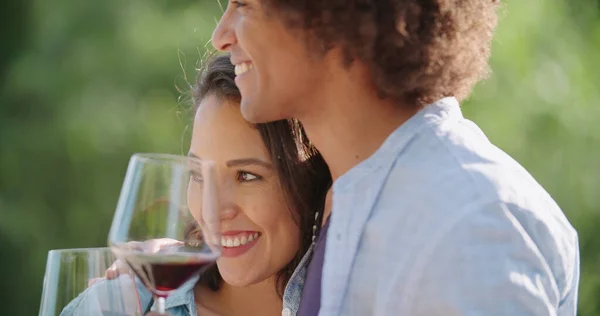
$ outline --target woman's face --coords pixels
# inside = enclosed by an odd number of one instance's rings
[[[238,102],[220,100],[214,96],[208,96],[201,103],[195,117],[190,151],[190,155],[215,162],[216,177],[219,188],[219,200],[223,253],[217,264],[224,281],[234,286],[245,286],[259,282],[275,275],[292,260],[300,246],[300,233],[287,206],[277,173],[273,167],[269,154],[258,131],[242,118]],[[200,201],[192,199],[189,204],[192,209],[198,209]]]

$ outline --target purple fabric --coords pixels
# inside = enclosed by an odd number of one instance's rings
[[[307,269],[307,273],[302,294],[300,305],[297,316],[313,316],[318,315],[321,302],[321,281],[322,273],[328,226],[329,228],[329,217],[319,233],[316,241],[311,260]]]

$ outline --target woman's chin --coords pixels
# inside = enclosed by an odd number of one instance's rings
[[[224,282],[225,282],[230,285],[236,287],[245,287],[255,283],[251,281],[253,280],[248,279],[246,275],[242,277],[223,277]]]

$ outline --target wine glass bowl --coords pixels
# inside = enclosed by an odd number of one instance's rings
[[[193,157],[163,154],[136,154],[131,157],[109,234],[108,244],[117,257],[127,263],[142,282],[156,297],[159,312],[164,312],[164,300],[169,294],[195,275],[202,273],[204,267],[215,262],[221,253],[220,236],[220,224],[217,205],[218,198],[213,163]]]

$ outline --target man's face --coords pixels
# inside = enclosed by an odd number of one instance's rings
[[[230,1],[212,37],[212,43],[216,49],[231,52],[231,58],[236,70],[236,83],[242,94],[241,110],[244,118],[253,123],[260,123],[293,117],[301,117],[304,111],[311,107],[320,106],[309,101],[323,90],[328,68],[331,62],[308,51],[306,44],[306,32],[300,29],[291,29],[285,25],[277,10],[267,10],[262,0],[246,0],[242,1]]]

